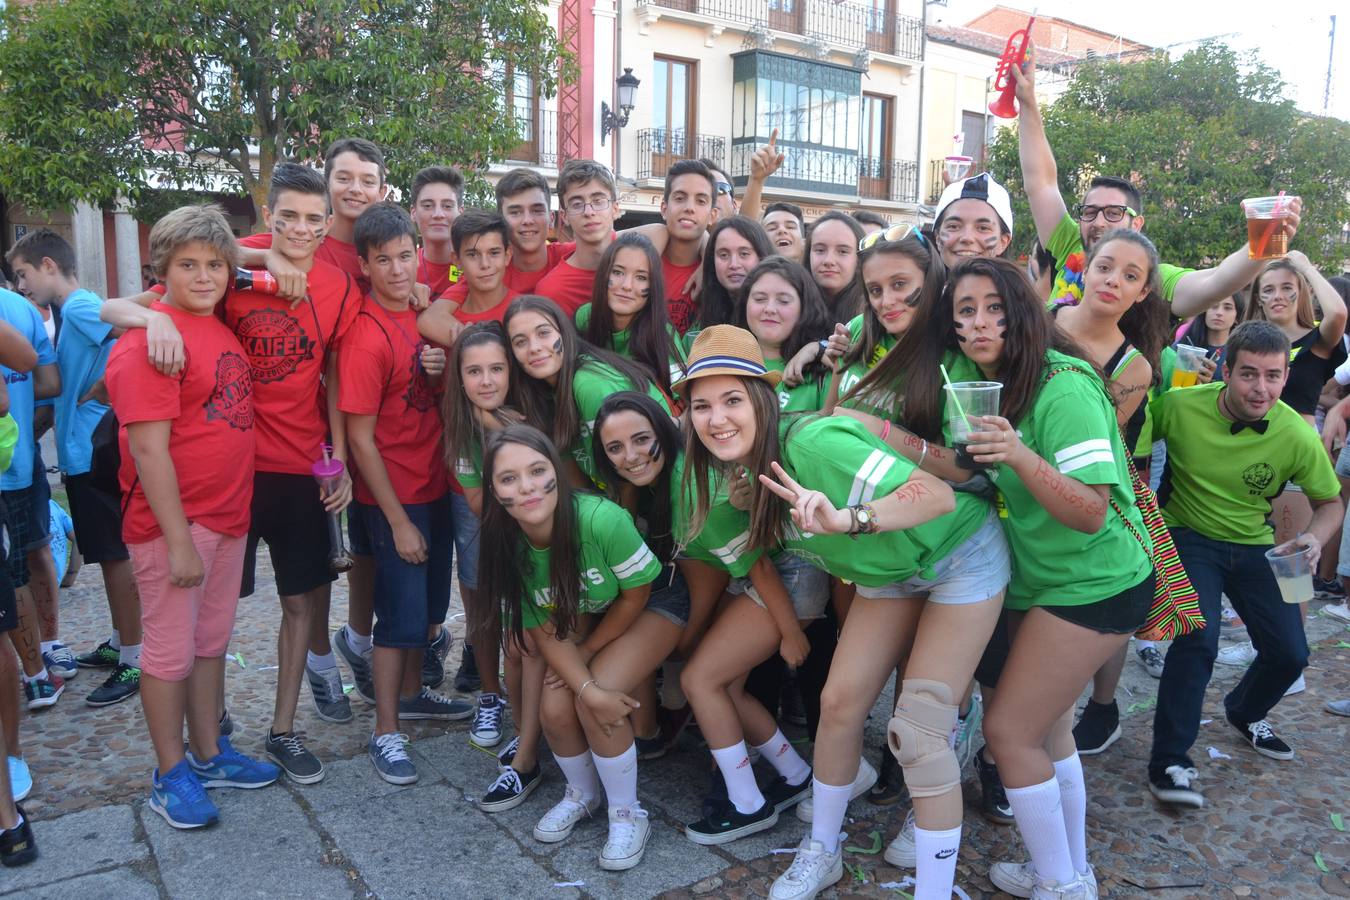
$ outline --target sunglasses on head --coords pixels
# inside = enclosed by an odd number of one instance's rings
[[[870,233],[859,241],[858,248],[860,252],[868,250],[879,242],[884,241],[889,243],[900,242],[911,236],[916,238],[926,247],[928,243],[919,227],[910,223],[899,223],[888,228]]]

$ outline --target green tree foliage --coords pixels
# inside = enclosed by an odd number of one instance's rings
[[[1239,203],[1243,197],[1271,195],[1281,190],[1304,198],[1303,218],[1296,245],[1325,269],[1338,271],[1348,248],[1338,243],[1343,225],[1350,217],[1350,123],[1303,114],[1285,97],[1286,86],[1274,71],[1219,44],[1205,44],[1174,60],[1160,54],[1135,63],[1099,62],[1078,67],[1066,93],[1043,111],[1048,136],[1058,164],[1060,188],[1069,207],[1079,200],[1092,177],[1103,174],[1129,178],[1143,193],[1147,232],[1167,262],[1196,266],[1211,264],[1241,246],[1247,232]],[[1025,250],[1034,239],[1034,229],[1022,189],[1016,129],[1002,130],[991,148],[990,170],[1010,188],[1016,208],[1016,246]]]
[[[320,159],[324,145],[340,136],[365,136],[386,149],[394,185],[406,187],[422,165],[454,163],[472,170],[502,157],[519,142],[515,120],[504,103],[506,82],[516,72],[532,74],[535,94],[551,97],[567,62],[539,3],[493,0],[41,0],[33,5],[8,4],[0,20],[0,191],[35,207],[58,207],[79,200],[104,203],[120,193],[147,205],[154,188],[243,190],[261,206],[274,164],[285,159]]]

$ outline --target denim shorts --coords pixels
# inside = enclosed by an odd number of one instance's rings
[[[360,556],[372,556],[373,552],[365,515],[360,512],[358,501],[353,500],[346,511],[349,550],[352,554]]]
[[[428,625],[445,621],[451,590],[453,540],[451,520],[451,500],[446,496],[432,502],[403,505],[407,515],[422,534],[427,547],[427,562],[417,565],[406,562],[397,552],[391,528],[383,512],[377,505],[355,504],[356,514],[364,519],[375,561],[374,612],[373,642],[377,646],[404,649],[420,649],[426,647]]]
[[[792,601],[794,610],[799,620],[812,620],[822,617],[830,598],[830,577],[827,572],[814,566],[790,552],[783,552],[772,561]],[[768,608],[748,577],[732,579],[726,590],[730,595],[747,594],[760,608]]]
[[[961,605],[981,602],[994,596],[1006,586],[1010,578],[1010,558],[1004,534],[993,511],[975,533],[932,567],[934,576],[930,579],[917,575],[903,582],[877,587],[857,586],[857,595],[870,599],[922,598],[930,602],[947,605]]]
[[[457,576],[462,586],[469,589],[477,588],[480,520],[474,514],[464,494],[450,493],[453,522],[455,553],[458,561]]]
[[[682,573],[677,565],[672,564],[664,567],[651,586],[651,591],[645,610],[662,616],[683,629],[688,623],[691,606],[690,592]]]

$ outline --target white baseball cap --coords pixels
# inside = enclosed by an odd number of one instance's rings
[[[953,203],[962,199],[974,199],[984,201],[992,207],[1009,233],[1013,232],[1013,218],[1009,192],[986,172],[975,176],[951,183],[943,191],[936,209],[935,223],[940,222],[946,209]]]

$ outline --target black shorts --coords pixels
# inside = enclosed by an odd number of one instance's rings
[[[7,565],[0,566],[0,633],[11,631],[17,627],[17,611],[14,587],[9,575]],[[7,526],[7,517],[3,501],[0,499],[0,528]],[[0,544],[0,555],[4,554],[4,546]]]
[[[91,473],[65,476],[66,491],[78,547],[85,563],[93,564],[130,560],[129,552],[122,538],[122,496],[110,493],[97,486]]]
[[[274,571],[279,596],[296,596],[337,580],[329,565],[329,542],[326,513],[320,498],[318,485],[312,476],[286,473],[255,472],[251,522],[244,562],[240,596],[248,596],[254,592],[257,548],[260,540],[267,543]]]
[[[1115,595],[1093,603],[1069,606],[1043,606],[1044,610],[1063,620],[1102,634],[1133,634],[1146,623],[1154,595],[1155,574],[1151,570],[1146,578],[1137,584]]]
[[[42,548],[50,543],[50,513],[46,500],[42,499],[44,493],[41,485],[33,484],[26,488],[1,492],[8,512],[8,532],[9,542],[7,562],[8,574],[15,589],[25,587],[31,580],[26,556],[30,551]]]

